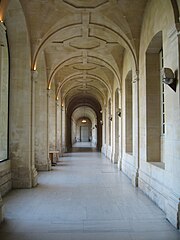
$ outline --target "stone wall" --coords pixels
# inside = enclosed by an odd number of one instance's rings
[[[179,60],[178,56],[179,52],[178,47],[178,40],[177,31],[175,27],[172,6],[170,1],[158,0],[160,1],[150,1],[148,2],[144,16],[141,35],[140,56],[140,63],[139,67],[140,71],[140,130],[140,159],[139,182],[139,187],[152,199],[157,203],[159,207],[164,210],[168,219],[176,228],[178,223],[177,221],[180,190],[179,186],[180,166],[179,158],[180,154],[180,136],[179,127],[176,125],[180,122],[179,93],[179,88],[178,86],[176,92],[171,89],[168,85],[165,85],[165,117],[166,131],[163,137],[163,141],[161,145],[161,159],[157,159],[158,163],[156,164],[149,161],[147,153],[147,131],[146,126],[147,121],[146,114],[147,111],[146,106],[146,81],[148,80],[146,77],[146,52],[151,41],[158,32],[162,31],[164,63],[164,67],[171,68],[175,72],[179,67]],[[148,144],[152,144],[149,141]]]

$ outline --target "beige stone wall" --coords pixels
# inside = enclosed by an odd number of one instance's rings
[[[8,86],[9,78],[8,74],[9,68],[8,60],[9,62],[8,56],[8,52],[6,34],[6,29],[3,23],[0,23],[0,40],[1,44],[0,49],[0,75],[1,73],[0,80],[0,196],[4,196],[11,188],[12,183],[11,180],[11,168],[10,164],[11,164],[9,160],[7,161],[1,162],[1,160],[6,160],[8,157],[8,104]],[[1,207],[1,201],[0,203],[0,209]],[[0,218],[0,223],[1,221],[1,217]],[[1,212],[0,215],[1,216]]]
[[[0,49],[0,161],[8,158],[8,96],[9,88],[8,90],[9,84],[9,66],[8,51],[6,35],[6,29],[4,25],[1,21],[0,26],[0,44],[1,42]]]
[[[148,163],[147,154],[147,137],[146,124],[147,120],[146,111],[146,60],[145,58],[147,49],[150,42],[157,32],[162,31],[163,35],[164,66],[170,68],[174,71],[179,70],[178,49],[178,42],[177,33],[175,28],[172,7],[170,1],[165,1],[161,0],[157,1],[153,0],[148,2],[143,22],[141,36],[140,59],[139,70],[140,68],[140,82],[139,80],[140,88],[140,160],[139,183],[139,187],[147,194],[166,212],[167,216],[171,223],[177,226],[177,218],[180,190],[179,186],[180,166],[179,158],[180,154],[180,134],[178,125],[180,121],[179,120],[180,113],[179,112],[179,87],[177,87],[177,91],[175,93],[167,84],[165,87],[165,92],[166,132],[161,147],[161,154],[164,158],[165,169],[161,168],[161,164],[155,165],[151,163]],[[152,144],[149,141],[148,144]]]

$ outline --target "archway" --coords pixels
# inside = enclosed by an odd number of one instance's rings
[[[76,96],[72,98],[69,102],[67,107],[66,122],[66,140],[67,150],[69,151],[72,147],[73,143],[76,141],[91,141],[96,147],[99,152],[101,150],[102,142],[102,127],[101,123],[102,119],[101,106],[99,102],[94,98],[91,96],[85,96],[81,95],[83,96]],[[78,134],[74,130],[74,129],[79,130]],[[83,123],[82,124],[82,120],[84,120],[87,122]]]

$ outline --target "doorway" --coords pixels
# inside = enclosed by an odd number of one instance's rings
[[[88,126],[80,126],[80,136],[81,142],[88,142],[89,140],[89,131]]]

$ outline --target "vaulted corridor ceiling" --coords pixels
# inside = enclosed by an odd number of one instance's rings
[[[119,85],[121,81],[121,72],[123,56],[125,49],[130,52],[133,57],[135,66],[137,60],[141,25],[144,10],[147,0],[141,0],[129,1],[105,0],[82,1],[80,0],[54,0],[50,1],[44,0],[34,0],[30,1],[26,0],[22,0],[21,3],[23,7],[28,25],[31,41],[33,51],[32,56],[33,62],[32,67],[35,71],[39,62],[39,57],[43,52],[45,55],[48,79],[47,87],[49,90],[54,82],[56,87],[56,98],[60,96],[66,100],[67,105],[75,97],[81,95],[83,99],[86,97],[96,99],[102,106],[105,102],[108,94],[112,93],[114,80]]]

